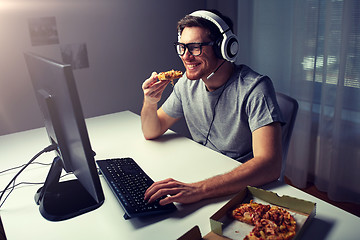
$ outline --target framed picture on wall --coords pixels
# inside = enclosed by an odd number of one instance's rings
[[[44,17],[40,18],[34,18],[28,19],[30,37],[32,46],[50,45],[55,44],[59,44],[59,40],[55,17]]]
[[[60,45],[60,48],[63,62],[69,64],[71,64],[73,69],[89,68],[89,62],[88,57],[87,48],[85,43],[80,43],[78,44],[64,44]]]

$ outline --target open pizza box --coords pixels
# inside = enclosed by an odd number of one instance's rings
[[[297,223],[295,239],[299,239],[301,234],[310,221],[315,216],[316,210],[316,204],[312,202],[307,201],[288,196],[278,196],[276,193],[253,187],[248,186],[245,190],[239,193],[214,214],[210,218],[211,232],[202,238],[208,240],[238,239],[242,239],[249,233],[250,233],[254,226],[235,220],[228,214],[241,203],[249,203],[251,199],[255,202],[260,203],[273,205],[281,207],[289,211],[295,219]]]
[[[252,200],[259,203],[274,205],[281,207],[289,211],[295,219],[297,223],[295,239],[299,239],[304,230],[316,213],[316,204],[312,202],[307,201],[288,196],[278,196],[276,193],[253,187],[248,186],[245,190],[239,193],[214,214],[210,218],[211,232],[202,237],[199,227],[195,226],[177,240],[216,240],[243,239],[253,228],[253,226],[235,220],[228,214],[241,203],[248,203]]]

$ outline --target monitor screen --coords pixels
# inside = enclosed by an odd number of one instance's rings
[[[53,162],[43,187],[39,189],[35,196],[36,203],[39,204],[40,213],[47,219],[53,221],[58,221],[74,217],[97,208],[103,203],[104,197],[95,162],[81,106],[71,65],[58,62],[40,56],[33,53],[25,53],[24,55],[30,77],[39,106],[44,118],[45,126],[51,144],[57,144],[56,156]],[[67,181],[59,180],[62,170],[74,174],[75,178]]]

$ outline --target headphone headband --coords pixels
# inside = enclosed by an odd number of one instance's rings
[[[227,25],[223,19],[222,19],[217,15],[211,12],[203,10],[199,10],[190,14],[190,16],[199,17],[206,19],[210,21],[216,25],[222,34],[229,30],[230,30],[229,26]]]
[[[217,15],[209,11],[203,10],[199,10],[190,14],[190,16],[199,17],[206,19],[215,24],[220,31],[221,35],[223,35],[223,39],[220,41],[218,45],[214,45],[215,49],[215,52],[220,52],[217,54],[222,56],[218,56],[228,61],[234,62],[236,59],[238,53],[239,47],[238,40],[236,36],[232,32],[230,28],[225,22],[223,19],[222,19]]]

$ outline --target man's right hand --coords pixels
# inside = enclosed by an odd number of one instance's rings
[[[167,85],[171,81],[159,81],[156,72],[153,72],[150,78],[147,79],[143,82],[142,87],[144,94],[144,100],[141,115],[142,130],[145,138],[148,139],[152,139],[156,138],[160,136],[172,126],[178,119],[168,116],[160,107],[159,110],[157,105],[161,98],[163,92]]]
[[[159,81],[157,77],[157,73],[153,72],[151,76],[143,82],[142,87],[144,94],[144,103],[153,104],[155,104],[159,102],[161,98],[163,92],[166,87],[169,83],[171,81]]]

